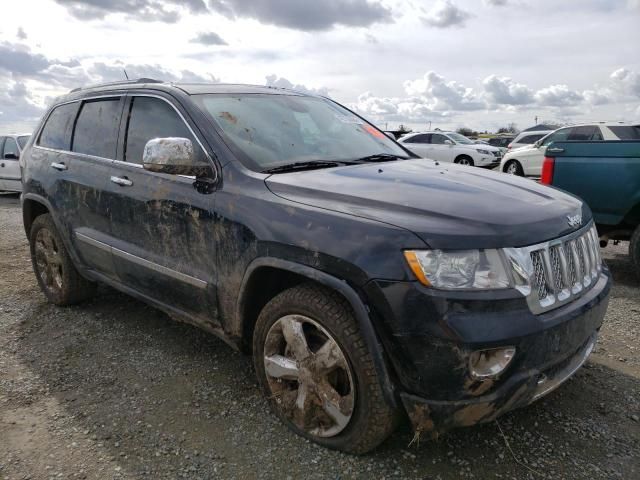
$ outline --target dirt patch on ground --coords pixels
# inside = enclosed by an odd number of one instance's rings
[[[434,440],[424,439],[409,446],[414,435],[406,424],[378,450],[368,456],[356,457],[323,449],[290,433],[269,411],[255,381],[250,359],[234,352],[221,341],[197,329],[171,321],[165,314],[105,287],[93,301],[75,307],[59,308],[46,304],[33,276],[17,197],[0,195],[0,478],[16,479],[75,478],[350,478],[483,479],[586,478],[591,479],[640,478],[640,358],[639,349],[640,284],[624,251],[625,245],[608,247],[604,253],[616,279],[610,305],[598,346],[589,363],[570,381],[541,401],[500,418],[499,422],[518,461],[507,447],[496,423],[458,430]]]

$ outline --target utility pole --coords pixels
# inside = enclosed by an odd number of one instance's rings
[[[534,119],[536,126],[538,121],[538,116],[536,115]]]

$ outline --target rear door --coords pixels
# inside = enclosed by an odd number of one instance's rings
[[[116,155],[120,121],[124,98],[118,95],[101,98],[85,100],[79,103],[71,140],[71,151],[58,160],[58,166],[53,165],[54,170],[66,175],[63,191],[59,194],[61,203],[57,209],[64,214],[74,245],[87,267],[115,280],[115,271],[109,246],[110,226],[105,190],[108,180],[110,166]]]
[[[174,137],[188,138],[193,142],[195,156],[199,160],[211,161],[201,142],[194,132],[195,126],[187,122],[186,112],[171,97],[131,94],[127,99],[121,130],[122,141],[117,161],[110,167],[109,196],[113,242],[113,256],[120,281],[143,295],[198,318],[208,325],[217,325],[216,293],[215,240],[214,194],[200,193],[194,188],[194,177],[151,172],[142,167],[143,150],[148,141],[155,138]]]
[[[407,139],[403,143],[408,149],[414,153],[422,158],[432,158],[431,153],[430,134],[417,134]]]

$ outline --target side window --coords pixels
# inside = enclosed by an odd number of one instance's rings
[[[85,154],[111,159],[115,158],[120,117],[120,98],[84,102],[80,111],[73,134],[72,151]]]
[[[569,135],[571,134],[572,128],[565,128],[557,131],[551,134],[549,134],[543,142],[542,145],[545,146],[553,142],[562,141],[566,141]]]
[[[567,140],[572,141],[588,141],[592,140],[596,133],[600,133],[598,126],[579,126],[572,129],[570,134],[568,135]]]
[[[47,119],[38,140],[38,145],[44,147],[62,150],[70,150],[71,134],[78,106],[77,102],[56,106]]]
[[[445,144],[445,141],[449,139],[445,136],[440,134],[433,134],[431,139],[431,143],[434,144]]]
[[[407,139],[405,143],[429,143],[429,139],[430,135],[426,134],[419,134]]]
[[[164,101],[157,98],[145,97],[133,97],[131,104],[126,139],[124,161],[141,164],[142,163],[144,147],[148,141],[155,138],[172,137],[188,138],[193,142],[195,163],[202,163],[206,161],[204,153],[185,123],[171,105]]]
[[[18,141],[20,149],[24,149],[24,148],[29,140],[30,139],[30,135],[24,135],[18,137]]]
[[[18,146],[14,138],[10,137],[7,137],[4,145],[2,157],[4,159],[18,159],[19,155]]]

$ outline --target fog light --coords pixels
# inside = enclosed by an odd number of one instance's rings
[[[469,368],[472,376],[479,379],[484,379],[494,377],[498,375],[505,370],[510,363],[514,356],[516,351],[515,347],[503,347],[491,349],[481,350],[472,352],[469,358]]]

